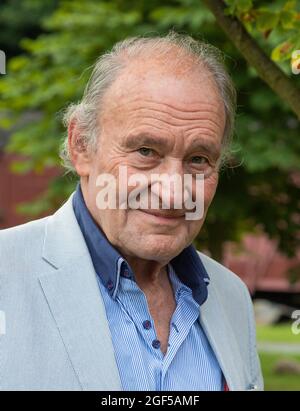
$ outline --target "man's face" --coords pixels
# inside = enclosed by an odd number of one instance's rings
[[[88,175],[81,179],[82,187],[85,200],[95,220],[100,226],[109,240],[123,255],[161,262],[168,262],[191,243],[198,233],[204,221],[207,210],[214,196],[218,180],[218,165],[225,122],[224,107],[215,85],[208,72],[204,69],[200,73],[193,70],[186,72],[179,69],[170,73],[158,64],[151,67],[151,71],[147,70],[147,64],[134,62],[117,79],[105,95],[105,105],[101,114],[101,134],[97,152],[92,155],[88,169]],[[100,188],[96,186],[97,177],[104,172],[116,176],[117,186],[120,166],[127,167],[128,178],[135,173],[142,173],[149,178],[149,188],[151,184],[150,178],[153,173],[173,175],[178,173],[183,179],[184,174],[191,174],[193,182],[193,199],[195,195],[195,184],[196,174],[204,173],[204,214],[200,220],[187,220],[184,214],[187,210],[173,209],[148,210],[136,209],[99,209],[96,204],[96,198]],[[128,187],[129,194],[135,187]]]

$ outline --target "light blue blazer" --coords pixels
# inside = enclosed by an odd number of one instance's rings
[[[0,231],[0,307],[2,322],[5,315],[5,331],[2,323],[0,339],[0,390],[122,390],[110,332],[103,302],[96,279],[96,274],[87,248],[73,211],[72,196],[54,215],[9,229]],[[246,286],[236,275],[215,261],[201,253],[199,254],[210,277],[208,300],[200,307],[200,321],[220,364],[230,390],[263,390],[263,382],[256,347],[255,328],[252,303]]]

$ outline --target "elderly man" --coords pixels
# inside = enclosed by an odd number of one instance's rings
[[[6,333],[1,336],[1,389],[104,390],[262,390],[263,385],[259,361],[256,350],[255,329],[251,299],[245,286],[237,276],[209,257],[196,251],[192,243],[201,228],[218,183],[218,173],[232,133],[235,104],[235,91],[223,65],[221,55],[215,48],[184,35],[172,33],[164,37],[129,39],[117,44],[97,61],[81,102],[68,108],[65,115],[69,133],[63,148],[64,164],[76,171],[80,179],[76,192],[54,215],[0,232],[1,309],[6,317]],[[130,207],[129,198],[135,188],[128,180],[138,174],[146,177],[142,193],[156,193],[160,207]],[[116,198],[123,201],[115,207],[100,201],[102,175],[112,176],[116,183]],[[189,176],[190,187],[170,185],[168,191],[160,180],[154,191],[150,177],[154,175]],[[187,218],[186,197],[193,201],[199,193],[202,210],[199,218]],[[174,202],[182,190],[181,208]],[[126,169],[126,177],[120,175],[120,169]],[[169,207],[162,206],[167,196]],[[124,185],[128,190],[124,202]]]

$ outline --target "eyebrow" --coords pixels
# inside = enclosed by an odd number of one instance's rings
[[[143,145],[156,146],[165,146],[168,144],[168,140],[165,138],[161,136],[156,136],[149,134],[142,133],[140,134],[134,135],[130,135],[126,138],[125,142],[125,146],[130,149],[134,149],[135,148]]]
[[[124,142],[125,147],[129,149],[134,149],[138,147],[144,146],[157,147],[164,147],[168,146],[168,139],[164,137],[160,136],[156,136],[151,134],[145,133],[139,133],[141,134],[129,135]],[[198,149],[206,153],[211,155],[217,159],[220,155],[221,148],[220,145],[208,140],[201,137],[196,137],[188,148],[188,151],[192,151]]]
[[[216,159],[220,156],[221,152],[221,147],[220,145],[206,139],[200,138],[199,137],[193,141],[188,149],[191,151],[197,149],[198,149],[205,152],[206,153],[211,155]]]

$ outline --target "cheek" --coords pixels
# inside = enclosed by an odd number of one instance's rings
[[[121,210],[117,209],[113,210],[107,209],[108,210],[103,210],[99,212],[98,217],[98,222],[108,239],[114,246],[123,245],[119,243],[121,239],[124,235],[129,230],[132,225],[128,219],[127,210]],[[128,241],[128,237],[126,240]]]

